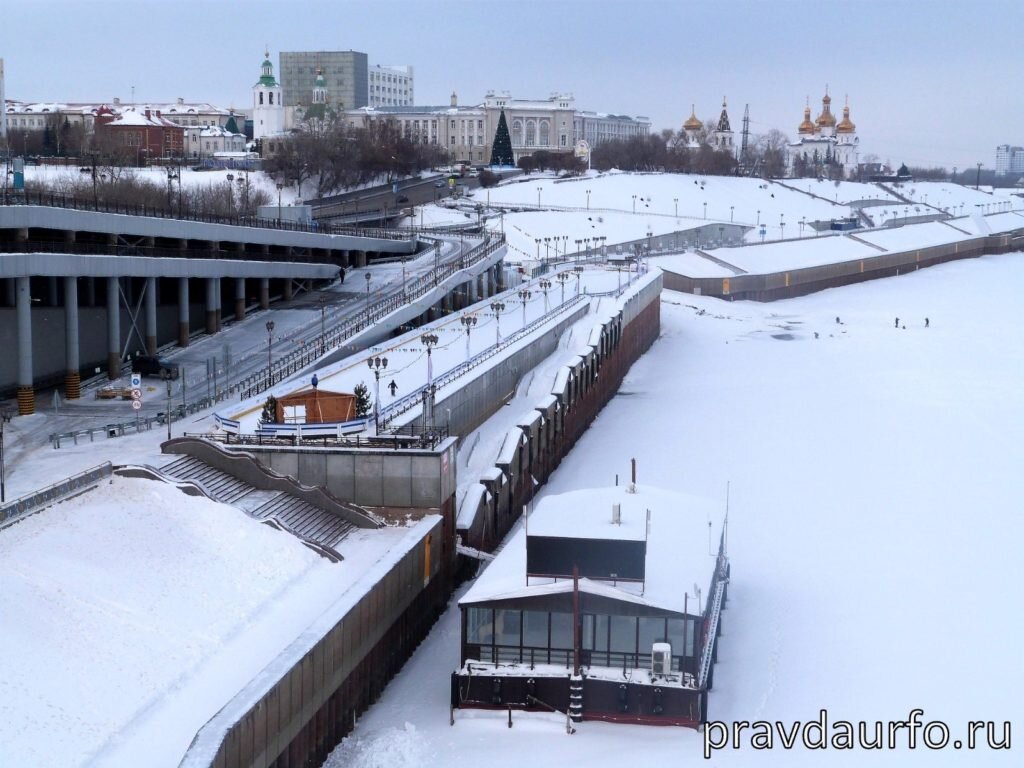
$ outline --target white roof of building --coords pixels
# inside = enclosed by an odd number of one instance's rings
[[[567,537],[641,540],[647,535],[646,573],[644,585],[580,579],[580,591],[664,610],[682,613],[689,592],[689,614],[697,613],[695,585],[706,595],[715,569],[723,521],[722,506],[703,498],[642,485],[633,494],[624,486],[588,489],[552,496],[544,496],[522,527],[512,535],[493,562],[489,564],[459,603],[464,605],[572,591],[572,580],[531,577],[526,580],[526,535]],[[621,525],[611,524],[612,503],[621,504]],[[646,532],[647,510],[650,510],[650,532]]]

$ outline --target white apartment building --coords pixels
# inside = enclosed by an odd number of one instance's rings
[[[368,66],[368,105],[372,107],[387,106],[411,106],[415,104],[414,97],[414,74],[413,67],[408,65],[377,65]]]
[[[1024,173],[1024,148],[1017,146],[1013,146],[1006,144],[997,146],[996,150],[995,173],[998,177],[1011,173]]]

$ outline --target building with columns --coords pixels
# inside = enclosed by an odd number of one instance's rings
[[[648,135],[651,122],[645,117],[636,117],[578,110],[572,94],[557,93],[544,100],[513,99],[508,92],[487,91],[483,103],[466,106],[459,105],[457,95],[452,92],[449,106],[369,107],[345,112],[346,118],[355,128],[377,119],[392,119],[399,124],[404,135],[416,142],[434,144],[444,148],[456,160],[477,164],[489,164],[492,143],[501,113],[505,112],[515,161],[541,150],[552,152],[572,152],[576,140],[586,139],[593,148],[605,141]]]
[[[798,140],[788,145],[787,166],[790,176],[802,165],[808,170],[819,169],[826,174],[825,167],[829,165],[841,168],[843,175],[848,178],[853,177],[857,172],[859,160],[859,140],[855,125],[850,118],[850,110],[848,104],[844,106],[842,121],[837,121],[831,110],[831,98],[826,91],[822,101],[822,111],[813,122],[809,105],[805,106],[803,121],[798,126]]]

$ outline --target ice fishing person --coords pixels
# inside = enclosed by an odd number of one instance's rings
[[[897,316],[895,319],[895,328],[899,328],[900,324],[899,319]]]
[[[925,320],[925,327],[928,328],[929,326],[929,318],[926,317]]]

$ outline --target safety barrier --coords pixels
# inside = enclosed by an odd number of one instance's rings
[[[69,477],[14,500],[0,507],[0,530],[22,520],[22,519],[87,488],[95,485],[101,480],[111,476],[113,469],[111,462],[105,463]]]

